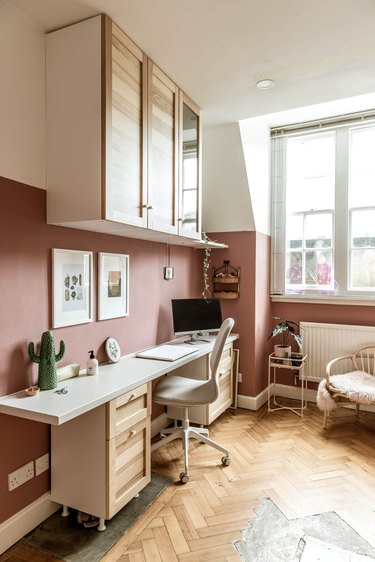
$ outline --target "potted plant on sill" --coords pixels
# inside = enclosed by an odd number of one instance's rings
[[[296,332],[296,326],[300,331],[300,324],[296,322],[280,317],[273,317],[273,319],[279,321],[268,338],[268,340],[281,335],[282,339],[282,343],[274,345],[274,356],[282,358],[291,358],[291,341],[295,340],[300,350],[302,346],[302,336]],[[295,357],[297,366],[301,363],[299,358]]]

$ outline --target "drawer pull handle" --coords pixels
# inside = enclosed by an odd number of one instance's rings
[[[130,435],[131,437],[136,435],[137,431],[136,433],[136,429],[135,431],[134,429],[130,431]]]
[[[131,394],[130,399],[129,397],[129,401],[133,400],[136,396],[135,394]]]
[[[219,377],[223,376],[224,374],[225,376],[226,371],[220,371],[219,373]]]

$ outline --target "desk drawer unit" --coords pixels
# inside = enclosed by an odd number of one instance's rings
[[[202,425],[209,425],[232,404],[233,398],[233,343],[227,343],[224,347],[219,365],[219,378],[220,394],[215,402],[206,406],[194,407],[189,408],[189,416],[190,422]],[[204,379],[208,380],[211,376],[210,371],[209,362],[211,354],[193,361],[187,365],[175,370],[173,373],[180,376],[185,376],[197,379]],[[182,420],[182,409],[177,407],[167,407],[168,418]]]
[[[56,502],[105,519],[110,519],[136,495],[151,480],[150,450],[151,384],[149,383],[110,401],[103,405],[59,426],[51,426],[51,437],[53,451],[51,467],[51,498]]]

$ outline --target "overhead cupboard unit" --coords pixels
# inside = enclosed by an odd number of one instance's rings
[[[201,239],[201,150],[199,109],[106,15],[100,15],[48,34],[46,52],[47,158],[47,223],[120,235],[181,244]]]

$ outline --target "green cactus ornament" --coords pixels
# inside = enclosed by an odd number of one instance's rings
[[[30,341],[28,348],[29,357],[31,361],[39,364],[38,373],[38,385],[41,390],[47,390],[57,388],[57,379],[56,362],[61,360],[63,358],[65,350],[65,345],[64,341],[60,340],[60,351],[56,356],[55,351],[53,333],[50,331],[46,331],[42,335],[40,350],[39,356],[34,353],[34,343]]]

